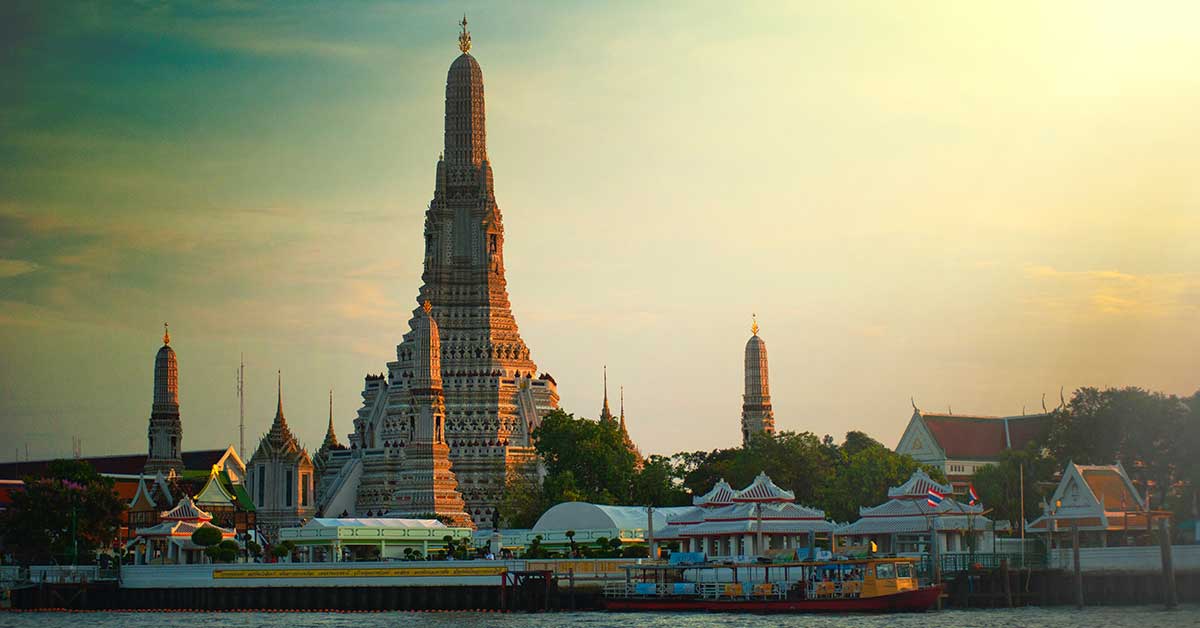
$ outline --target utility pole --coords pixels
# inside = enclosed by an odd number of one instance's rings
[[[240,357],[240,361],[236,379],[236,387],[239,404],[239,448],[238,453],[245,460],[244,435],[245,426],[244,421],[244,352]]]

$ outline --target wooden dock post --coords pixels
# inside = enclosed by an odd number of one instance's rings
[[[1084,605],[1083,584],[1080,556],[1080,538],[1077,520],[1072,520],[1071,525],[1071,529],[1073,556],[1074,588],[1075,598],[1075,602],[1077,609],[1082,609]]]
[[[568,581],[570,610],[575,611],[576,609],[575,584],[575,572],[573,568],[568,570]]]
[[[1177,608],[1178,601],[1175,576],[1173,565],[1172,550],[1168,520],[1164,519],[1159,521],[1160,543],[1164,589],[1164,601],[1166,609],[1171,610]]]
[[[1007,558],[1002,558],[1000,561],[1000,573],[1002,580],[1002,589],[1006,602],[1007,607],[1013,607],[1013,599],[1009,567]]]

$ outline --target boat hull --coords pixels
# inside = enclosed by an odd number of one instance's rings
[[[942,585],[937,585],[878,597],[846,599],[777,600],[767,599],[731,599],[725,600],[690,598],[612,598],[604,600],[606,609],[612,611],[690,611],[759,613],[821,613],[880,612],[923,612],[934,606],[942,592]]]

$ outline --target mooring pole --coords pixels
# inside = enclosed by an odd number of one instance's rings
[[[1171,610],[1177,608],[1178,602],[1175,576],[1173,566],[1172,549],[1170,537],[1168,520],[1163,519],[1159,521],[1160,544],[1165,597],[1164,601],[1166,609]]]
[[[1083,584],[1081,569],[1080,552],[1080,539],[1077,520],[1071,520],[1071,528],[1073,555],[1075,601],[1077,609],[1082,609],[1084,605]]]
[[[575,585],[575,572],[572,567],[568,572],[569,591],[570,607],[572,611],[576,610]]]

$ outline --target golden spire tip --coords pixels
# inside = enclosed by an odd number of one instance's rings
[[[461,31],[459,37],[459,45],[460,49],[464,54],[468,53],[471,47],[471,38],[470,33],[467,29],[467,19],[465,13],[461,22],[460,21]]]
[[[164,322],[164,332],[163,341],[164,345],[169,345],[170,339],[168,325],[168,323]]]
[[[751,330],[753,335],[757,335],[759,328],[756,318],[756,314],[752,314],[752,325]]]

